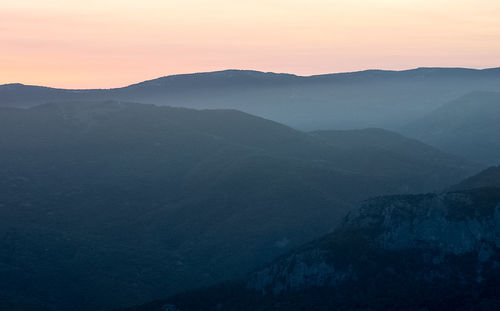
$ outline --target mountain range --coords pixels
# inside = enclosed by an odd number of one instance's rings
[[[498,91],[500,84],[500,68],[480,70],[457,68],[420,68],[411,70],[399,71],[370,70],[350,73],[330,74],[304,77],[288,74],[267,73],[255,71],[235,70],[168,76],[116,89],[80,90],[69,90],[17,84],[0,85],[0,106],[27,107],[57,101],[92,101],[113,100],[201,109],[235,109],[282,123],[301,130],[324,130],[355,129],[371,127],[397,129],[419,119],[444,104],[470,92],[481,91]]]
[[[380,195],[417,193],[445,189],[478,171],[480,166],[412,139],[381,129],[303,132],[275,122],[234,110],[198,110],[112,101],[98,102],[52,102],[27,109],[3,107],[0,113],[0,310],[105,310],[142,303],[190,289],[244,276],[301,245],[333,230],[345,214],[367,198]]]
[[[0,310],[107,310],[138,305],[130,310],[423,310],[499,310],[499,259],[500,153],[500,69],[420,68],[403,71],[374,70],[304,77],[293,75],[236,70],[169,76],[116,89],[70,90],[16,84],[0,85]]]

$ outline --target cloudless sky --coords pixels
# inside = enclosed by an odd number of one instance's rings
[[[14,82],[72,88],[116,87],[171,74],[218,70],[232,68],[294,73],[304,75],[378,68],[385,69],[403,69],[424,66],[487,68],[500,66],[500,0],[138,0],[0,0],[0,83]]]

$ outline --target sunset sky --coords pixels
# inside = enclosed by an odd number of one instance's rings
[[[378,68],[385,69],[402,69],[426,66],[487,68],[500,66],[500,0],[209,0],[21,0],[0,0],[0,83],[16,82],[70,88],[116,87],[171,74],[218,70],[232,68],[294,73],[304,75]]]

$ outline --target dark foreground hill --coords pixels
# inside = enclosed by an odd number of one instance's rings
[[[444,150],[471,160],[489,165],[497,165],[500,160],[500,93],[494,92],[473,92],[446,104],[422,118],[406,126],[402,132],[409,136],[413,137]]]
[[[236,70],[169,76],[143,82],[122,88],[103,90],[69,90],[14,84],[0,86],[0,106],[27,107],[50,102],[74,100],[87,101],[104,100],[135,101],[144,103],[202,109],[236,109],[305,130],[332,129],[350,129],[372,127],[395,129],[421,117],[447,102],[473,91],[500,91],[500,69],[477,70],[460,68],[419,68],[405,71],[394,71],[372,70],[350,73],[332,74],[304,77],[287,74],[280,74],[252,71]]]
[[[196,110],[114,102],[81,102],[38,106],[30,109],[2,108],[0,117],[0,309],[17,310],[98,310],[141,303],[181,291],[244,275],[289,250],[330,231],[344,213],[362,199],[379,194],[420,192],[444,188],[471,174],[475,166],[422,144],[388,133],[378,134],[382,148],[367,148],[363,133],[350,147],[273,122],[233,110]],[[402,153],[398,149],[405,145],[416,152]]]
[[[366,201],[359,210],[348,215],[334,232],[291,252],[242,281],[232,282],[175,296],[169,299],[130,309],[137,311],[167,310],[171,311],[220,310],[436,310],[500,310],[500,188],[484,187],[438,194],[383,196]],[[484,178],[483,185],[497,185],[498,179],[492,183],[491,174],[483,173],[474,178],[478,180]]]

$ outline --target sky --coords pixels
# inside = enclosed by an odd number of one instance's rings
[[[0,0],[0,83],[19,83],[68,88],[105,88],[118,87],[171,74],[199,72],[229,69],[249,69],[305,75],[373,69],[406,69],[418,67],[454,67],[487,68],[500,66],[500,0],[209,0]]]

